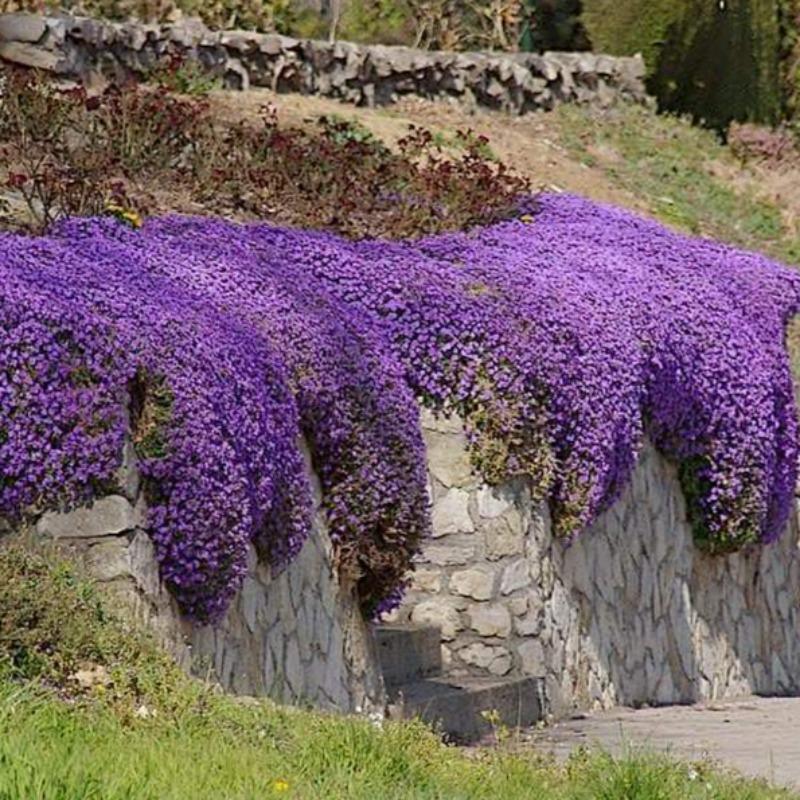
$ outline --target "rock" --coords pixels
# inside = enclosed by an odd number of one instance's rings
[[[100,537],[118,534],[135,529],[140,522],[138,513],[126,498],[116,495],[111,495],[96,500],[92,505],[81,507],[69,512],[46,512],[37,523],[37,534],[48,538],[62,539]]]
[[[148,598],[156,598],[160,593],[161,585],[158,565],[155,554],[155,549],[151,539],[145,532],[140,530],[136,532],[128,548],[128,556],[131,574],[135,580],[137,585]]]
[[[0,58],[16,64],[59,74],[67,73],[66,63],[59,54],[43,49],[32,44],[15,42],[0,42]]]
[[[439,566],[458,565],[463,565],[468,563],[474,558],[475,552],[475,547],[471,545],[456,544],[458,545],[434,545],[426,547],[422,555],[422,561]]]
[[[462,432],[456,433],[441,433],[433,431],[425,431],[425,438],[428,469],[435,478],[447,488],[468,486],[476,480],[466,447],[466,438]]]
[[[84,690],[89,690],[99,686],[105,686],[110,684],[110,677],[106,668],[102,665],[91,665],[75,672],[69,677]]]
[[[90,548],[87,557],[87,567],[93,578],[101,582],[106,582],[122,577],[127,577],[131,573],[128,542],[123,538],[99,543]]]
[[[524,558],[520,558],[511,564],[504,570],[501,584],[501,590],[502,594],[507,595],[519,589],[529,586],[531,582],[530,571],[528,561]]]
[[[511,615],[504,605],[474,606],[469,612],[470,627],[480,635],[487,637],[508,637],[511,631]]]
[[[0,41],[27,43],[37,43],[42,39],[47,29],[46,23],[42,17],[33,14],[23,13],[12,13],[10,14],[0,15]]]
[[[438,537],[454,533],[469,533],[475,530],[474,524],[469,514],[469,493],[460,489],[450,489],[444,496],[435,501],[432,514],[433,536]]]
[[[490,560],[498,560],[507,556],[520,555],[524,552],[524,536],[522,532],[511,528],[505,516],[495,519],[489,520],[481,527],[484,533],[486,557]]]
[[[546,666],[543,645],[537,640],[531,640],[523,643],[516,649],[520,658],[522,671],[527,675],[536,676],[544,676],[546,672]]]
[[[510,671],[512,664],[512,657],[506,648],[498,646],[489,646],[482,643],[475,643],[459,650],[457,654],[460,659],[467,664],[484,669],[494,675],[501,676],[506,674]]]
[[[437,593],[441,591],[442,583],[442,576],[440,572],[435,570],[416,569],[411,576],[411,585],[413,590],[431,593]]]
[[[431,625],[440,629],[442,640],[447,641],[453,640],[458,632],[463,629],[458,611],[451,605],[445,602],[437,600],[428,600],[416,605],[411,614],[411,620],[414,624],[423,625]]]
[[[451,576],[449,587],[452,593],[478,600],[487,600],[492,598],[495,579],[494,571],[486,567],[477,567],[456,572]]]
[[[483,518],[492,519],[501,516],[514,509],[514,498],[512,490],[508,487],[494,487],[484,486],[477,492],[478,506],[478,513]]]

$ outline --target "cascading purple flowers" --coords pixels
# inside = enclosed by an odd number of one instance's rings
[[[138,232],[108,220],[71,220],[44,237],[0,236],[0,516],[20,515],[33,506],[68,506],[110,490],[126,434],[133,435],[149,495],[148,523],[163,575],[187,613],[200,620],[217,618],[242,580],[249,541],[276,567],[293,558],[310,528],[311,492],[300,439],[307,441],[342,568],[357,582],[364,607],[371,611],[391,605],[429,522],[417,399],[440,413],[458,413],[465,419],[474,463],[490,483],[525,474],[539,499],[549,500],[558,534],[574,537],[615,500],[630,475],[644,434],[678,465],[699,543],[713,552],[777,537],[791,508],[797,468],[797,422],[784,337],[787,320],[800,306],[800,276],[762,257],[671,233],[655,223],[574,197],[544,195],[534,216],[413,242],[348,242],[330,234],[180,217],[151,220]]]

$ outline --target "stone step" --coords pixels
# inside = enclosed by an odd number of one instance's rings
[[[461,744],[475,742],[490,733],[499,725],[512,729],[530,727],[545,717],[543,679],[532,677],[504,679],[448,676],[422,680],[409,683],[390,691],[394,716],[404,718],[419,718],[435,727],[449,740]]]
[[[440,675],[442,670],[441,645],[441,632],[437,627],[406,625],[382,625],[375,628],[375,636],[385,684],[390,691],[394,687],[424,678]]]

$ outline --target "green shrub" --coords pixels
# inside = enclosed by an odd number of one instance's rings
[[[186,681],[175,664],[148,636],[132,627],[110,610],[108,601],[78,568],[52,552],[30,549],[19,541],[0,545],[0,682],[31,683],[55,689],[59,696],[77,700],[103,701],[128,719],[143,702],[158,708],[165,714],[178,713],[189,696],[179,697],[173,690]]]

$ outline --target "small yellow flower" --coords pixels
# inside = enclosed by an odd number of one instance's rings
[[[280,778],[273,781],[272,786],[273,791],[277,793],[283,793],[288,791],[290,787],[289,782],[284,779]]]
[[[535,219],[532,215],[528,214],[524,214],[519,217],[519,218],[521,222],[528,224],[532,223],[536,220]]]
[[[143,222],[141,216],[134,210],[125,208],[113,203],[106,204],[106,212],[135,229],[141,228]]]

